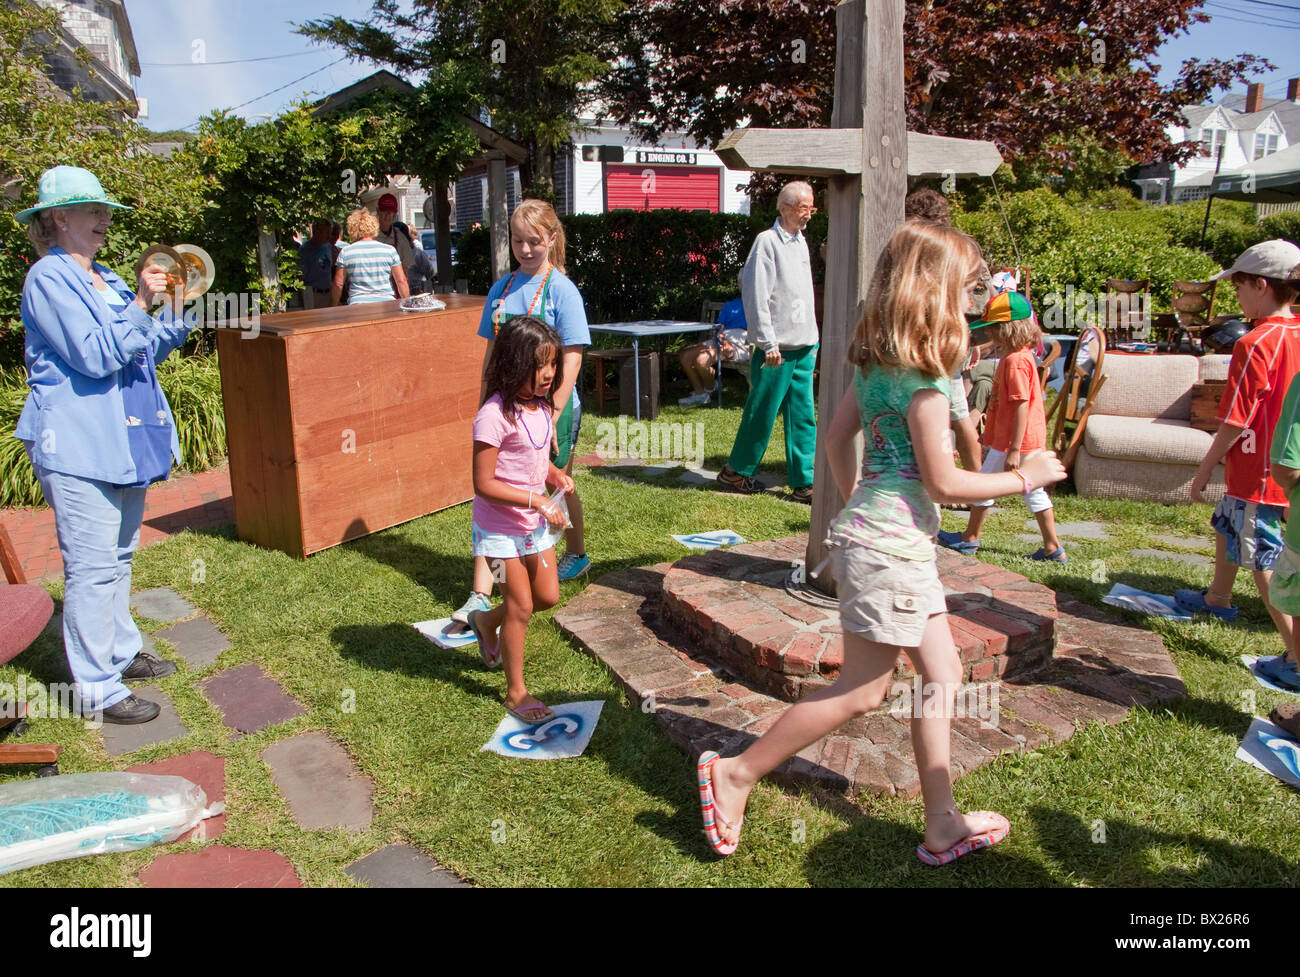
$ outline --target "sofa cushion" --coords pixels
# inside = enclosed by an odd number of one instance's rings
[[[1085,448],[1078,453],[1072,474],[1077,494],[1084,498],[1109,498],[1177,504],[1190,504],[1189,488],[1199,464],[1195,465],[1164,465],[1116,459],[1096,458]],[[1219,465],[1214,470],[1204,493],[1207,502],[1217,503],[1226,490],[1223,466]]]
[[[1172,418],[1186,421],[1190,419],[1192,385],[1199,379],[1199,358],[1188,355],[1112,355],[1108,353],[1103,361],[1102,372],[1107,378],[1096,399],[1092,416],[1111,415],[1144,418]]]
[[[1231,354],[1210,354],[1200,358],[1200,381],[1226,381],[1231,358]]]
[[[1199,465],[1209,450],[1214,437],[1207,432],[1192,428],[1186,421],[1095,415],[1088,419],[1084,435],[1084,444],[1094,457],[1136,461],[1158,464]]]

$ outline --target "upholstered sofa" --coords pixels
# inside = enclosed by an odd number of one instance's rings
[[[1084,497],[1119,498],[1170,503],[1189,502],[1189,486],[1212,441],[1213,434],[1191,427],[1192,387],[1200,380],[1226,380],[1229,357],[1225,355],[1198,357],[1187,355],[1117,355],[1108,351],[1101,371],[1107,378],[1094,403],[1072,473],[1078,494]],[[1206,500],[1216,502],[1225,491],[1223,466],[1217,466],[1205,493]]]

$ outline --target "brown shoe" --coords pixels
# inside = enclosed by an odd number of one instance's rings
[[[743,476],[730,467],[727,463],[715,478],[727,490],[743,494],[756,494],[766,491],[767,486],[752,477]]]
[[[810,505],[813,500],[813,490],[811,486],[796,488],[791,490],[791,496],[794,501]]]
[[[1295,737],[1300,740],[1300,702],[1287,702],[1273,709],[1269,715],[1269,720]]]

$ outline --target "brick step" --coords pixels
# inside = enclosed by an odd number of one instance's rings
[[[664,609],[672,624],[704,653],[715,658],[765,692],[793,703],[807,691],[833,683],[843,662],[843,640],[837,609],[809,604],[786,592],[785,582],[794,567],[802,566],[802,552],[795,552],[785,539],[761,544],[763,552],[755,554],[753,545],[690,555],[666,571],[663,583]],[[1057,613],[1055,592],[1018,574],[945,550],[938,559],[954,639],[963,665],[963,682],[982,682],[1025,674],[1043,666],[1052,657]],[[896,679],[907,680],[917,674],[905,653],[896,668]]]

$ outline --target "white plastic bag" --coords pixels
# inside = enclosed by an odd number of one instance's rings
[[[0,785],[0,874],[50,862],[88,855],[131,850],[173,841],[204,819],[224,812],[224,802],[208,805],[204,790],[183,777],[118,772],[67,775]]]

